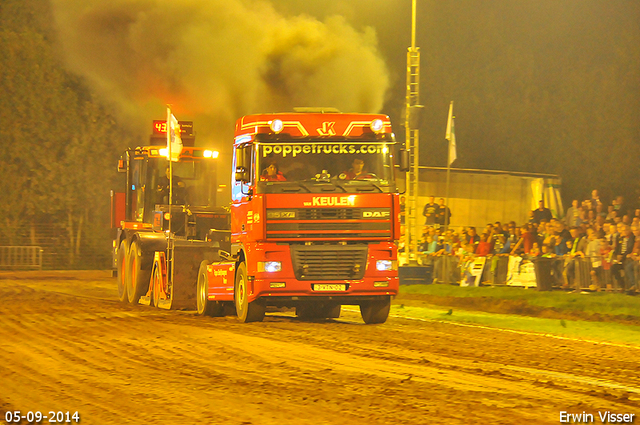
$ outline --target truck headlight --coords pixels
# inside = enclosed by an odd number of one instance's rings
[[[376,269],[379,271],[386,271],[393,270],[394,268],[394,261],[390,260],[377,260],[376,265]]]
[[[264,262],[258,262],[258,271],[261,272],[266,272],[270,273],[279,272],[282,270],[282,265],[280,261],[268,261]]]

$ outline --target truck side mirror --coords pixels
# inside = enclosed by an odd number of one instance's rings
[[[243,183],[247,183],[249,182],[248,175],[246,168],[242,166],[237,166],[235,172],[235,180]]]
[[[400,171],[405,172],[409,171],[410,165],[410,160],[409,151],[403,148],[401,148],[399,153],[399,157],[400,161],[399,167]]]
[[[127,171],[127,168],[125,164],[125,160],[121,157],[118,161],[118,171],[119,173],[123,173]]]

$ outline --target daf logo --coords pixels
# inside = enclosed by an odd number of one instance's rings
[[[363,218],[386,218],[390,216],[390,212],[386,211],[363,211]]]

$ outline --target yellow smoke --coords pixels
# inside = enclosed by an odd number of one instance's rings
[[[163,118],[164,104],[171,103],[179,118],[197,120],[196,129],[205,127],[213,133],[232,129],[234,121],[242,115],[250,113],[287,111],[296,106],[332,106],[346,112],[378,112],[382,107],[389,82],[387,68],[377,48],[375,32],[370,27],[359,33],[340,16],[331,17],[322,22],[309,16],[285,17],[277,12],[271,4],[258,1],[218,0],[53,0],[54,12],[66,60],[71,70],[86,77],[93,87],[115,104],[121,114],[149,127],[151,118]]]

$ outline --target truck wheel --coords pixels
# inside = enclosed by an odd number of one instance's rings
[[[128,300],[127,289],[127,269],[128,247],[126,240],[122,240],[118,249],[117,266],[117,277],[118,297],[121,302],[125,302]]]
[[[133,241],[130,247],[128,257],[128,269],[130,277],[127,283],[128,301],[132,304],[137,304],[141,296],[148,291],[151,275],[151,268],[146,258],[143,257],[139,245],[139,241]]]
[[[224,305],[220,302],[208,300],[208,275],[207,271],[208,261],[205,260],[201,262],[198,274],[197,287],[197,314],[216,317],[220,317],[224,316]]]
[[[381,300],[374,300],[363,302],[360,306],[361,315],[363,319],[366,324],[377,324],[384,323],[387,319],[389,314],[390,308],[390,297],[386,297]]]
[[[248,281],[245,263],[241,263],[237,269],[236,274],[234,292],[234,296],[237,315],[240,321],[244,323],[250,322],[261,321],[263,320],[265,312],[265,305],[260,300],[256,300],[250,303],[248,301],[249,292],[248,291]]]

